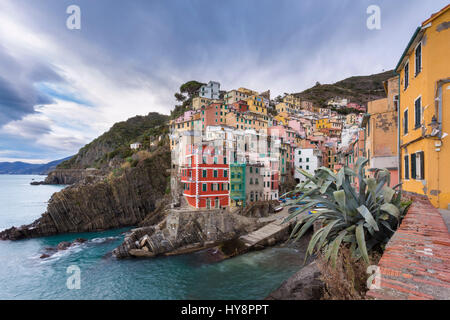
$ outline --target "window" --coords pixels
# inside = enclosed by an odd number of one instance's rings
[[[409,178],[409,157],[410,156],[406,155],[404,157],[404,179],[408,180]]]
[[[421,97],[420,97],[415,100],[415,129],[419,128],[421,125]]]
[[[408,132],[408,110],[407,108],[404,112],[403,120],[403,124],[404,134],[405,136]]]
[[[258,178],[255,178],[255,184],[258,185],[259,185],[259,183]]]
[[[415,54],[415,76],[416,76],[421,72],[422,64],[421,47],[421,43],[418,43],[420,44],[416,47]]]
[[[227,164],[227,159],[225,156],[223,159],[223,164]]]
[[[299,162],[301,163],[302,162],[302,158],[299,158]]]
[[[254,179],[250,178],[249,183],[252,184],[253,184],[253,180]]]
[[[422,180],[424,179],[424,153],[425,152],[421,151],[415,153],[411,155],[411,176],[413,179]]]
[[[255,172],[258,174],[259,173],[259,169],[257,168],[255,168]]]
[[[306,169],[309,170],[309,165],[308,166],[307,164]]]
[[[227,177],[228,176],[227,171],[228,170],[223,170],[223,177]]]
[[[416,154],[414,153],[412,154],[411,155],[411,177],[412,179],[416,179],[417,178],[416,171]]]
[[[204,183],[202,185],[202,191],[207,191],[207,185],[208,184]]]
[[[202,177],[205,178],[207,177],[207,170],[202,170]]]
[[[213,177],[216,178],[218,177],[218,170],[214,170],[213,173]]]
[[[409,84],[409,63],[406,63],[405,67],[404,68],[404,90],[406,90]]]
[[[252,173],[252,167],[249,167],[249,172]]]
[[[307,162],[309,162],[309,158],[307,156],[306,161]]]

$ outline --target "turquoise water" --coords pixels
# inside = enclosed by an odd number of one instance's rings
[[[103,232],[65,235],[18,241],[0,241],[0,299],[262,299],[279,286],[282,282],[299,269],[302,259],[294,248],[272,248],[247,254],[217,263],[208,263],[202,253],[142,260],[136,259],[116,260],[109,253],[122,242],[124,229]],[[29,186],[30,179],[43,180],[42,176],[22,176],[0,175],[0,229],[30,223],[45,211],[47,201],[53,192],[60,190],[61,186]],[[79,237],[87,238],[87,242],[58,253],[47,259],[39,259],[46,247],[57,245],[60,241],[70,241]],[[67,273],[67,268],[74,264],[80,268],[80,289],[68,289],[66,285],[67,279],[73,274]]]

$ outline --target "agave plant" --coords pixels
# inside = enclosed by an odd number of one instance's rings
[[[360,156],[355,165],[355,171],[345,166],[336,174],[329,169],[324,167],[319,168],[314,176],[303,170],[298,169],[307,179],[289,193],[303,193],[299,198],[286,203],[285,205],[292,205],[298,208],[287,217],[285,222],[297,218],[297,222],[291,234],[291,238],[295,241],[304,235],[313,225],[317,221],[322,226],[312,236],[308,246],[306,257],[323,249],[327,261],[331,258],[334,266],[341,243],[349,246],[354,258],[358,259],[362,257],[366,263],[369,263],[368,251],[382,247],[386,244],[398,226],[406,210],[401,203],[401,195],[398,186],[390,188],[390,172],[385,169],[377,169],[373,177],[366,178],[364,168],[368,160]],[[358,191],[352,185],[352,181],[358,180]]]

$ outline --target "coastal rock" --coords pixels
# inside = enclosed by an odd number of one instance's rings
[[[73,233],[99,231],[114,228],[136,225],[150,217],[158,204],[164,199],[169,177],[167,170],[170,164],[170,152],[168,146],[163,146],[154,152],[152,156],[138,163],[136,167],[126,169],[118,176],[112,175],[99,181],[89,182],[84,180],[53,194],[48,204],[47,211],[38,219],[31,224],[12,228],[0,232],[0,240],[12,240],[53,235],[63,233]]]
[[[323,296],[324,284],[319,278],[321,274],[315,260],[301,269],[287,280],[276,290],[271,293],[265,300],[319,300]]]
[[[73,244],[71,242],[63,241],[64,242],[60,242],[57,246],[57,250],[65,250]]]
[[[270,200],[272,201],[259,201],[251,203],[241,211],[241,215],[249,217],[254,217],[258,218],[262,217],[266,217],[275,212],[275,210],[274,212],[275,207],[279,206],[279,202],[274,200]]]
[[[146,252],[145,248],[154,255],[170,255],[191,252],[210,247],[229,240],[234,239],[243,234],[251,232],[264,225],[263,223],[259,223],[256,218],[250,218],[221,210],[213,210],[201,212],[190,210],[181,210],[171,209],[166,218],[155,227],[147,227],[135,229],[125,237],[124,243],[113,251],[113,255],[118,258],[123,258],[131,256],[142,256],[142,252],[133,250],[142,250]]]
[[[71,185],[87,179],[91,182],[101,179],[106,175],[106,172],[100,170],[94,169],[55,169],[49,173],[44,181],[39,184],[43,184],[60,185],[58,184],[67,185]]]

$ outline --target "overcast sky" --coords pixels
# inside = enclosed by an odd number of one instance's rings
[[[330,83],[355,75],[366,75],[393,69],[417,25],[447,4],[448,0],[381,1],[347,0],[309,1],[285,0],[240,0],[236,1],[220,0],[141,0],[118,1],[110,0],[0,0],[0,161],[14,161],[43,162],[73,155],[84,145],[105,131],[116,122],[153,111],[168,114],[175,104],[174,94],[182,83],[193,79],[205,82],[212,80],[220,81],[222,89],[228,90],[242,86],[260,91],[271,90],[273,96],[287,92],[298,92],[313,86],[315,82]],[[66,26],[66,8],[73,3],[81,8],[81,30],[69,30]],[[370,30],[366,27],[367,7],[376,3],[381,9],[381,30]]]

